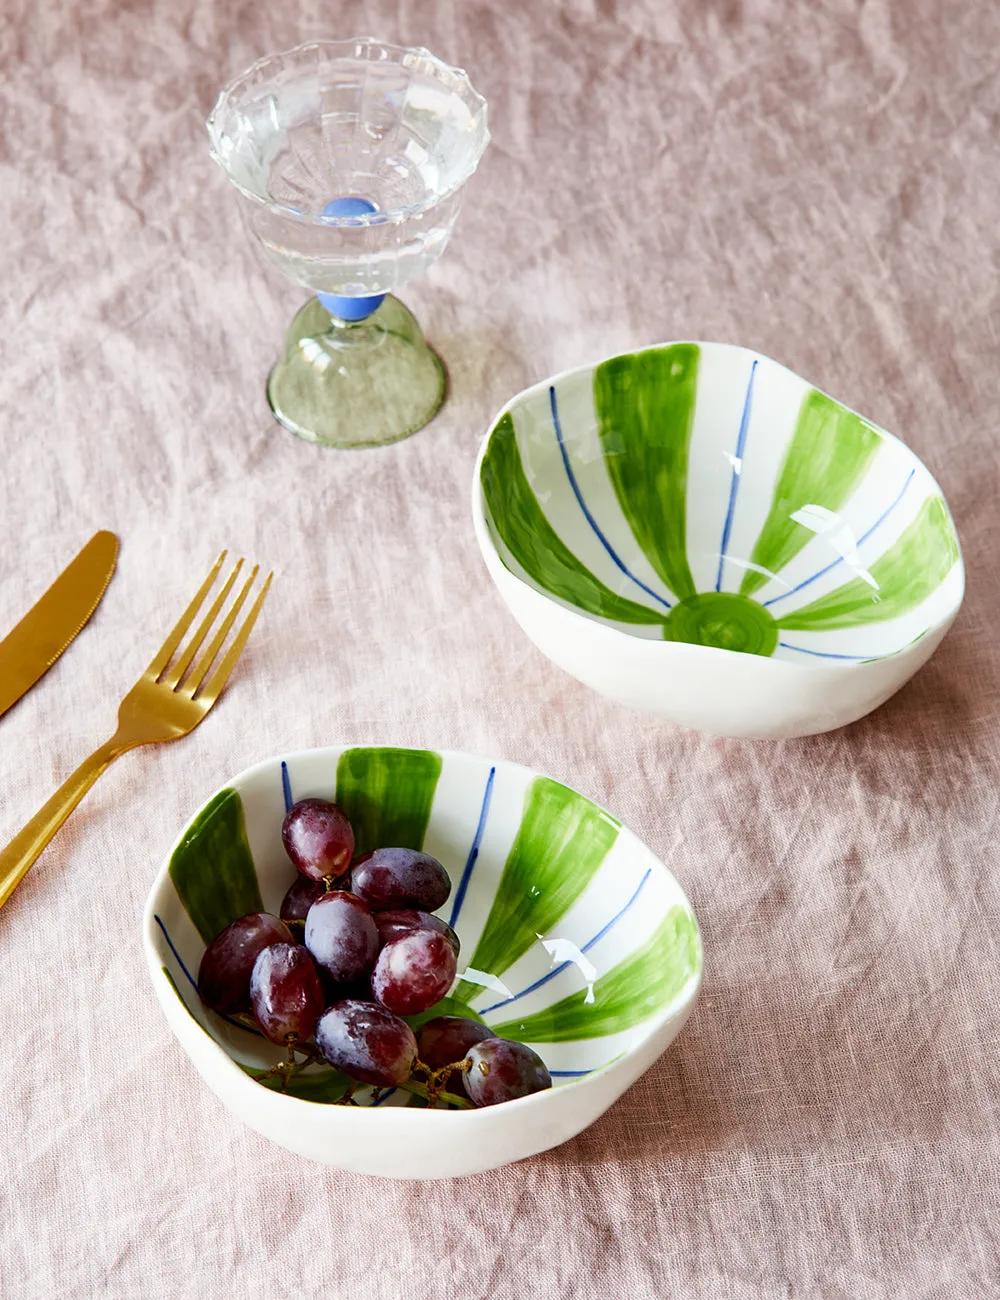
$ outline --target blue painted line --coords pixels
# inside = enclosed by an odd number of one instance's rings
[[[154,919],[160,928],[175,959],[191,985],[197,993],[197,983],[186,966],[175,946],[162,920],[158,914],[154,914]],[[259,1031],[254,1030],[221,1013],[215,1013],[228,1023],[245,1032],[258,1033]]]
[[[732,470],[729,499],[720,548],[719,564],[715,588],[716,592],[721,592],[724,565],[727,554],[739,485],[741,479],[742,463],[752,407],[753,388],[758,360],[755,358],[752,364],[742,412],[735,454],[735,460],[739,463],[733,465]]]
[[[553,424],[568,479],[577,501],[593,531],[611,559],[620,571],[648,595],[668,610],[672,609],[672,604],[642,581],[630,571],[613,548],[586,504],[568,456],[558,412],[556,393],[554,386],[550,386],[549,393]]]
[[[551,1077],[582,1077],[594,1072],[598,1068],[604,1067],[595,1067],[595,1070],[568,1071],[550,1070],[549,1073]]]
[[[160,928],[175,959],[186,977],[193,988],[197,991],[197,982],[192,976],[179,954],[162,920],[159,915],[154,914],[154,919]]]
[[[293,801],[290,781],[287,764],[284,760],[281,763],[281,769],[283,793],[286,813],[290,810],[293,805]]]
[[[499,1009],[524,997],[549,982],[575,963],[567,961],[555,967],[529,986],[513,996],[481,1010],[478,1014],[484,1015]],[[630,908],[635,902],[651,875],[651,869],[648,869],[630,899],[579,951],[585,953],[604,937]]]
[[[859,661],[869,660],[881,656],[840,654],[807,649],[784,642],[779,642],[779,647],[812,656],[836,660]]]
[[[456,892],[449,924],[454,929],[462,906],[473,870],[477,860],[491,802],[496,770],[495,766],[490,769],[484,792],[478,823],[463,872]]]
[[[824,576],[838,565],[844,562],[844,557],[840,556],[825,567],[793,588],[776,596],[765,602],[763,606],[768,607],[795,594]],[[870,528],[863,534],[856,544],[856,548],[860,548],[872,535],[901,501],[915,475],[915,468],[909,474],[902,488],[897,496]]]

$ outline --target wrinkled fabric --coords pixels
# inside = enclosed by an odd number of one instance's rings
[[[274,589],[226,696],[194,736],[125,755],[102,777],[1,913],[0,1293],[8,1300],[48,1297],[343,1297],[350,1300],[672,1297],[964,1300],[998,1295],[998,686],[998,281],[1000,8],[922,0],[565,0],[353,0],[254,5],[235,0],[7,0],[0,11],[0,554],[0,634],[10,628],[93,531],[111,527],[123,542],[118,572],[92,623],[46,678],[0,722],[0,842],[5,842],[112,728],[118,703],[223,545],[277,569]],[[297,1159],[243,1127],[204,1086],[166,1026],[145,971],[139,924],[148,887],[180,826],[227,777],[270,754],[345,741],[455,747],[521,761],[570,783],[615,812],[666,860],[691,896],[704,933],[707,983],[695,1016],[674,1046],[603,1118],[571,1143],[518,1165],[447,1184],[394,1183],[351,1176]],[[960,619],[929,666],[875,715],[835,734],[776,744],[708,739],[607,703],[547,663],[512,622],[479,560],[467,504],[475,453],[491,415],[522,386],[617,350],[681,337],[739,342],[769,354],[905,439],[942,483],[965,548],[970,587]],[[221,84],[257,56],[315,36],[364,34],[425,46],[467,69],[489,100],[493,139],[444,257],[403,293],[450,369],[449,402],[428,429],[391,448],[340,454],[299,443],[271,420],[263,380],[303,294],[259,262],[240,225],[234,193],[209,158],[203,121]]]

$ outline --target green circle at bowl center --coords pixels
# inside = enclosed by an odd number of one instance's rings
[[[770,656],[778,644],[778,626],[768,611],[751,598],[739,594],[709,592],[691,596],[674,607],[664,624],[664,638],[671,641],[684,642],[738,652]]]

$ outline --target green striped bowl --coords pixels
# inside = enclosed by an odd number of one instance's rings
[[[865,714],[890,695],[931,655],[957,614],[965,586],[957,534],[940,490],[926,468],[901,442],[767,358],[741,347],[674,342],[559,375],[516,396],[497,418],[482,447],[474,481],[473,510],[479,544],[491,574],[518,622],[550,659],[610,697],[708,731],[743,736],[799,736],[841,725]]]
[[[673,876],[633,834],[583,795],[523,767],[459,753],[391,748],[332,748],[270,760],[238,776],[206,804],[181,833],[149,896],[143,926],[151,979],[169,1023],[200,1073],[225,1104],[255,1129],[299,1154],[354,1171],[415,1178],[450,1176],[486,1169],[536,1153],[571,1137],[600,1115],[675,1037],[692,1008],[700,983],[702,948],[693,912]],[[292,1081],[292,1095],[284,1095],[254,1080],[282,1055],[257,1035],[204,1008],[193,985],[206,944],[236,916],[262,909],[275,912],[295,874],[281,846],[280,827],[288,803],[308,796],[335,797],[355,827],[358,853],[383,844],[424,848],[447,865],[453,891],[442,913],[461,937],[459,976],[448,1000],[435,1010],[480,1016],[501,1035],[533,1044],[553,1074],[554,1090],[483,1111],[428,1111],[402,1090],[381,1099],[362,1092],[359,1107],[331,1106],[347,1085],[344,1077],[326,1066],[312,1066]]]

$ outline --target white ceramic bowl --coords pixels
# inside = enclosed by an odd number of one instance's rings
[[[473,483],[473,523],[486,566],[516,620],[544,654],[581,681],[615,700],[706,732],[739,737],[791,737],[831,730],[867,714],[894,693],[933,653],[956,616],[964,593],[964,571],[956,532],[939,487],[917,457],[903,444],[770,359],[738,346],[676,342],[617,357],[549,379],[513,398],[496,419],[481,448]]]
[[[144,941],[151,979],[168,1022],[205,1082],[234,1114],[265,1136],[304,1157],[358,1172],[415,1180],[469,1174],[532,1155],[567,1140],[595,1120],[664,1051],[688,1018],[701,982],[701,944],[693,912],[672,874],[634,835],[585,797],[524,767],[460,753],[383,748],[329,748],[269,760],[243,773],[213,797],[180,834],[150,892],[144,918]],[[340,1093],[336,1071],[313,1066],[292,1081],[296,1095],[283,1095],[256,1082],[250,1072],[264,1070],[281,1058],[278,1048],[202,1006],[193,983],[207,942],[236,916],[263,909],[275,912],[295,875],[281,844],[280,827],[289,801],[311,796],[334,797],[353,821],[359,853],[378,845],[421,846],[444,862],[453,880],[452,895],[441,912],[461,937],[460,979],[442,1011],[473,1009],[504,1036],[532,1043],[553,1073],[552,1090],[486,1109],[471,1111],[418,1109],[402,1090],[373,1105],[367,1091],[356,1108],[322,1103]]]

